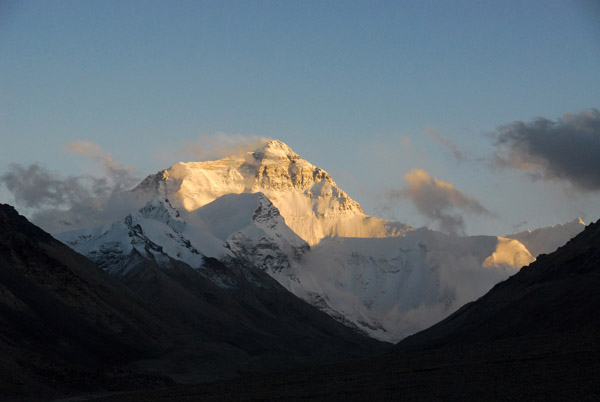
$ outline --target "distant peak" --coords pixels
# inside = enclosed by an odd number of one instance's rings
[[[582,218],[578,217],[574,219],[565,223],[561,224],[554,225],[553,227],[558,227],[577,226],[586,226],[586,225]]]

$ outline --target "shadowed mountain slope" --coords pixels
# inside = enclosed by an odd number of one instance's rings
[[[121,380],[109,372],[114,367],[137,359],[154,357],[160,354],[165,340],[167,320],[148,307],[128,289],[106,274],[94,264],[30,223],[10,206],[0,204],[0,321],[0,341],[3,362],[0,370],[4,388],[2,394],[26,392],[42,392],[50,394],[66,389],[94,388],[101,382],[114,381],[116,386]]]
[[[235,376],[241,373],[264,372],[367,355],[386,349],[390,346],[365,337],[351,330],[294,296],[261,270],[232,263],[229,267],[208,257],[202,274],[181,261],[165,260],[161,266],[135,252],[130,255],[124,275],[119,279],[112,277],[89,260],[30,223],[9,205],[0,205],[0,353],[0,400],[47,399],[54,395],[156,387],[180,381],[194,382]],[[210,276],[218,277],[222,286],[216,286]]]
[[[196,349],[186,346],[178,349],[173,354],[145,362],[144,367],[153,371],[164,372],[183,382],[197,382],[255,372],[265,372],[359,357],[384,351],[391,346],[360,334],[334,320],[326,314],[294,296],[266,273],[250,266],[240,265],[233,261],[226,265],[215,259],[207,258],[202,270],[194,269],[181,261],[171,260],[169,265],[159,265],[149,259],[140,258],[134,262],[130,262],[128,271],[120,280],[150,305],[178,322],[184,324],[187,331],[184,336],[198,342],[210,344],[208,348]]]

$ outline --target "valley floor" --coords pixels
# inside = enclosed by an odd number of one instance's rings
[[[375,400],[430,401],[463,401],[467,400],[500,401],[600,401],[600,333],[584,333],[547,336],[532,336],[459,348],[454,347],[425,351],[398,351],[383,357],[264,376],[253,376],[207,384],[119,394],[92,399],[97,402],[122,401],[172,402],[197,401],[371,401]]]

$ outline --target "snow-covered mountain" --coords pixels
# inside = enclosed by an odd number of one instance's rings
[[[213,161],[180,163],[145,179],[135,190],[165,195],[176,205],[188,211],[193,211],[224,195],[261,192],[270,200],[284,218],[286,223],[293,231],[310,245],[314,245],[327,236],[350,237],[384,237],[400,235],[411,228],[407,225],[392,223],[366,215],[360,205],[339,188],[328,173],[304,160],[286,145],[278,140],[268,141],[261,149]]]
[[[147,178],[133,190],[150,201],[145,205],[112,225],[59,234],[60,239],[116,275],[123,275],[133,257],[151,259],[158,264],[169,265],[170,258],[184,261],[202,273],[204,257],[215,257],[224,262],[242,262],[262,269],[293,293],[348,325],[379,339],[396,341],[445,317],[465,303],[482,295],[498,282],[535,259],[519,238],[487,236],[459,237],[366,216],[359,205],[339,188],[327,172],[307,162],[280,141],[269,141],[257,150],[215,161],[180,163]],[[227,286],[225,282],[206,273],[215,283]],[[568,235],[570,231],[561,231],[555,238]]]
[[[528,230],[514,234],[506,235],[505,237],[518,240],[525,245],[528,250],[536,257],[542,254],[547,254],[553,252],[559,247],[565,244],[566,241],[574,237],[585,229],[585,223],[580,217],[564,224],[559,224],[549,227],[540,228],[533,230]]]
[[[262,193],[225,195],[192,212],[175,210],[167,198],[153,197],[146,205],[113,224],[61,233],[57,237],[77,251],[87,256],[103,268],[118,276],[126,274],[133,258],[140,257],[151,260],[163,267],[170,264],[169,257],[182,261],[194,268],[202,269],[205,256],[228,260],[242,260],[271,273],[290,268],[291,261],[297,261],[311,248],[288,227],[276,208]]]

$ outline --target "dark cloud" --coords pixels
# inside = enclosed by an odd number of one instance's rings
[[[575,114],[567,114],[555,121],[544,118],[540,118],[528,123],[518,121],[499,128],[495,135],[497,149],[493,159],[496,166],[511,168],[529,172],[534,179],[540,179],[548,181],[561,181],[570,183],[574,188],[588,192],[600,190],[600,112],[596,109],[591,109]]]
[[[484,215],[493,216],[493,214],[484,207],[476,200],[464,194],[455,188],[452,184],[432,178],[428,173],[420,169],[413,169],[404,176],[408,186],[401,190],[392,191],[387,194],[390,199],[406,198],[410,199],[420,213],[434,222],[438,223],[441,230],[448,233],[455,234],[464,234],[464,217],[456,211],[478,215]]]

